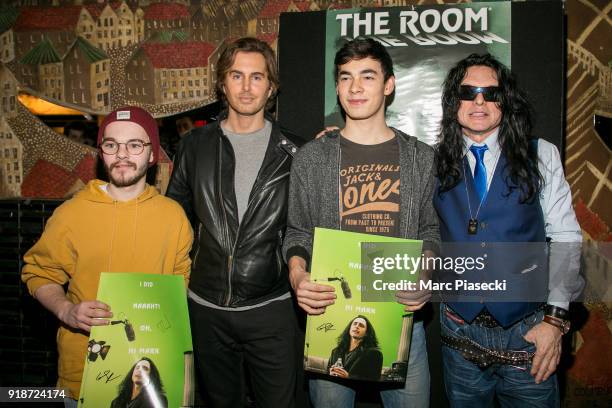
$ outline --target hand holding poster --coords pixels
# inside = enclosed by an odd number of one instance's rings
[[[126,407],[163,408],[193,405],[192,388],[192,346],[184,282],[182,276],[132,273],[102,273],[97,299],[109,305],[113,314],[110,324],[106,326],[92,326],[78,407],[101,407],[122,408]]]
[[[411,240],[316,228],[314,238],[311,280],[335,286],[337,297],[334,304],[328,307],[322,315],[308,316],[306,333],[305,356],[305,370],[336,377],[374,381],[405,382],[412,327],[412,315],[404,313],[404,307],[395,301],[394,290],[379,290],[386,281],[416,282],[419,273],[406,273],[405,269],[399,271],[401,280],[391,271],[380,274],[373,271],[373,265],[380,259],[393,258],[397,255],[418,259],[421,254],[422,241]]]

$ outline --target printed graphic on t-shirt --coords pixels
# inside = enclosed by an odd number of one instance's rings
[[[340,207],[343,230],[391,236],[398,236],[399,225],[400,181],[399,150],[396,138],[378,145],[360,145],[349,141],[343,138],[340,143],[342,151],[340,177]]]

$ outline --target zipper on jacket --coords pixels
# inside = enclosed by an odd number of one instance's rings
[[[231,298],[232,289],[231,280],[233,265],[233,250],[230,246],[229,232],[229,228],[226,211],[223,198],[221,181],[222,155],[222,146],[223,140],[220,140],[219,149],[218,160],[219,164],[218,173],[218,183],[220,203],[221,211],[224,216],[226,245],[231,253],[228,258],[227,264],[228,270],[228,292],[225,303],[225,306],[228,306]]]
[[[225,305],[226,307],[230,305],[232,292],[231,281],[231,272],[233,268],[233,260],[235,256],[235,252],[240,235],[242,225],[244,224],[245,216],[255,197],[258,193],[274,181],[273,179],[267,182],[260,187],[256,190],[251,193],[251,198],[247,204],[243,217],[242,222],[239,223],[234,243],[231,249],[231,253],[228,259],[228,294],[226,298]],[[270,175],[274,175],[282,166],[288,158],[287,154],[281,162],[273,171]]]
[[[406,224],[406,227],[404,237],[408,238],[408,229],[411,222],[412,215],[412,211],[413,197],[415,195],[411,193],[409,198],[408,215],[408,220]],[[412,176],[414,177],[416,170],[416,145],[413,150],[413,159]]]
[[[282,254],[279,254],[279,248],[282,248],[283,240],[283,236],[282,231],[279,230],[277,233],[279,239],[278,240],[278,245],[275,251],[275,255],[277,259],[278,274],[279,278],[282,272],[282,263],[281,258],[282,260]]]
[[[197,265],[197,260],[200,250],[200,242],[201,236],[202,222],[199,222],[198,224],[197,235],[197,244],[194,255],[192,263],[193,267]]]

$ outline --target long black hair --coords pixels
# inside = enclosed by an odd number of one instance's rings
[[[372,348],[379,348],[378,342],[375,331],[369,320],[364,315],[358,315],[350,321],[342,333],[338,338],[338,344],[337,348],[341,353],[345,353],[349,351],[351,339],[350,334],[350,329],[353,322],[358,318],[365,320],[367,325],[366,329],[366,333],[361,342],[360,346],[367,349]]]
[[[124,407],[131,401],[132,389],[133,385],[132,376],[136,366],[141,361],[148,361],[150,365],[150,370],[149,375],[150,383],[158,394],[165,394],[159,372],[153,361],[146,357],[142,357],[135,363],[118,387],[118,395],[112,402],[111,407],[115,408]],[[143,388],[140,392],[144,392]]]
[[[535,198],[543,185],[543,179],[538,169],[537,149],[530,149],[533,110],[524,93],[518,88],[515,78],[509,69],[489,54],[472,54],[461,61],[449,71],[443,85],[442,106],[443,114],[440,133],[436,151],[436,167],[440,185],[440,193],[447,191],[454,187],[464,175],[461,168],[464,153],[463,146],[462,128],[458,121],[457,116],[461,101],[459,97],[460,86],[470,66],[485,66],[494,70],[498,81],[499,95],[497,103],[502,115],[499,130],[499,143],[506,160],[506,183],[510,193],[512,189],[518,188],[520,192],[520,202],[524,203]]]

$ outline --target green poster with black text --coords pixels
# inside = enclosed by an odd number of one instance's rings
[[[153,408],[179,407],[193,405],[193,352],[184,280],[183,276],[133,273],[102,273],[99,286],[97,300],[110,305],[113,316],[108,326],[94,326],[90,335],[78,407],[91,408],[109,407],[116,408],[132,407]]]
[[[334,304],[326,307],[324,314],[308,316],[304,357],[306,370],[326,375],[362,380],[401,383],[405,382],[412,330],[412,314],[404,312],[404,306],[395,301],[395,288],[418,280],[419,270],[410,271],[387,264],[384,260],[405,259],[421,259],[422,241],[397,238],[319,228],[315,228],[311,274],[311,281],[335,287],[336,298]]]

